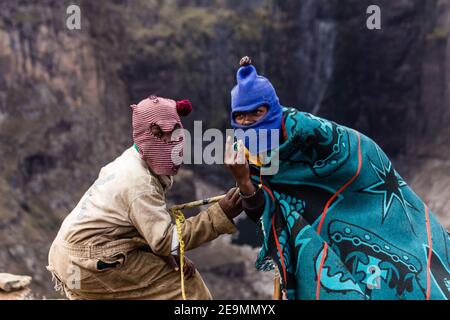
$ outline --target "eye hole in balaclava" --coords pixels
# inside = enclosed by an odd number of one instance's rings
[[[171,131],[163,131],[161,127],[156,123],[152,123],[149,127],[149,133],[155,137],[161,140],[166,134],[171,136],[170,137],[170,142],[178,142],[183,141],[183,135],[180,133],[176,131],[181,128],[181,126],[177,123],[176,123]]]
[[[268,115],[269,105],[265,104],[263,104],[254,109],[250,111],[244,112],[236,112],[232,115],[236,123],[240,124],[241,125],[252,125],[256,124],[261,121],[264,121],[264,118]],[[243,122],[247,121],[247,123]]]
[[[159,126],[155,123],[154,123],[149,126],[149,130],[152,135],[158,138],[162,138],[163,134],[163,132]]]

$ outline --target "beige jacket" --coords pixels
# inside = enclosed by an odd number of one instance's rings
[[[49,269],[64,288],[67,294],[73,298],[180,298],[179,285],[179,275],[171,270],[159,256],[165,256],[177,252],[178,246],[176,228],[171,215],[166,208],[165,194],[172,184],[172,177],[162,177],[152,174],[145,162],[132,146],[115,160],[101,169],[98,179],[85,194],[71,213],[66,217],[49,253]],[[182,230],[183,238],[187,251],[216,238],[222,234],[236,232],[236,227],[216,203],[197,215],[186,220]],[[193,286],[199,286],[198,290],[192,290],[191,298],[206,298],[211,297],[197,272]],[[73,280],[74,273],[73,266],[81,270],[81,289],[78,282],[70,287],[69,282]],[[118,264],[115,268],[98,269],[98,261]],[[116,279],[120,271],[122,279],[134,274],[129,280],[122,283]],[[103,276],[108,272],[114,274],[109,278]],[[137,289],[141,294],[129,293]],[[199,295],[195,292],[204,290]]]

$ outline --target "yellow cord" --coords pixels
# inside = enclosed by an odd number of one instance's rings
[[[182,296],[183,300],[186,300],[186,297],[184,281],[184,243],[182,235],[182,224],[184,223],[185,219],[184,215],[180,209],[173,209],[172,211],[175,218],[179,243],[180,268],[181,288]]]
[[[205,199],[183,204],[172,207],[170,210],[175,219],[179,244],[180,268],[181,287],[182,295],[183,300],[186,300],[185,286],[184,271],[184,256],[185,246],[182,233],[182,225],[185,221],[185,217],[182,211],[184,209],[193,208],[214,203],[219,201],[225,197],[225,195],[216,196],[211,198]]]

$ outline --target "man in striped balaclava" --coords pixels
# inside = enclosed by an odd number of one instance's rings
[[[190,113],[192,106],[188,100],[178,101],[152,96],[131,107],[134,144],[115,160],[101,169],[98,178],[65,220],[50,249],[48,270],[52,273],[58,289],[64,292],[69,299],[182,299],[178,266],[179,241],[177,229],[169,212],[166,207],[165,196],[181,163],[184,141],[180,117]],[[180,231],[187,251],[216,238],[222,234],[235,232],[236,228],[232,220],[243,210],[237,189],[232,188],[225,198],[197,215],[186,220]],[[191,262],[187,260],[184,269],[186,299],[211,299],[210,292]]]

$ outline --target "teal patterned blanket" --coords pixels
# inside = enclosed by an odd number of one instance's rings
[[[252,180],[263,184],[266,203],[261,222],[264,232],[264,242],[256,265],[257,269],[270,270],[275,262],[280,271],[284,290],[288,299],[448,299],[450,295],[450,240],[449,235],[418,195],[413,191],[397,172],[383,150],[370,138],[352,129],[292,108],[283,108],[283,127],[286,140],[277,150],[280,161],[279,173],[271,176],[260,175],[260,168],[251,165]]]

